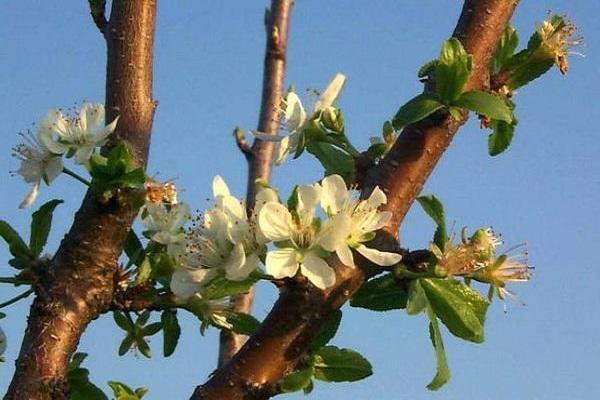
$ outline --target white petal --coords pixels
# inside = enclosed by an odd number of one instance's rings
[[[340,175],[329,175],[322,180],[321,184],[322,188],[321,199],[321,205],[324,211],[331,215],[336,214],[346,205],[349,198],[349,193],[344,180]]]
[[[240,200],[232,196],[224,195],[219,197],[220,201],[218,202],[223,209],[224,212],[231,218],[238,220],[247,220],[247,217],[245,207]]]
[[[33,184],[29,193],[24,200],[20,203],[19,208],[22,209],[29,207],[35,200],[38,194],[39,190],[40,182],[37,182]]]
[[[171,210],[171,219],[170,223],[171,227],[171,231],[176,230],[182,227],[191,217],[191,213],[188,204],[184,203],[180,203],[173,206],[175,209],[174,214]]]
[[[100,125],[104,123],[105,113],[103,104],[98,103],[84,103],[81,109],[79,114],[80,124],[83,131],[88,132],[92,132]]]
[[[75,153],[74,160],[77,164],[83,164],[89,160],[94,150],[94,146],[92,145],[87,145],[81,147],[77,149]]]
[[[48,183],[51,183],[56,177],[62,173],[63,169],[62,161],[61,157],[56,157],[52,156],[47,162],[45,169],[45,175]]]
[[[295,148],[291,147],[290,135],[289,135],[282,138],[281,142],[277,144],[275,151],[276,156],[275,159],[275,165],[281,165],[285,161],[287,157],[290,152],[295,151]]]
[[[355,267],[353,256],[352,252],[350,247],[345,244],[342,245],[341,245],[336,249],[336,253],[338,257],[343,264],[351,267]]]
[[[306,120],[306,113],[298,96],[293,92],[289,92],[287,95],[285,100],[286,106],[284,117],[286,124],[286,129],[290,132],[294,132],[301,128],[304,124]]]
[[[286,207],[279,203],[275,202],[268,202],[260,211],[258,219],[258,225],[263,234],[269,239],[275,241],[285,240],[290,237],[292,230],[292,216]]]
[[[291,248],[286,248],[268,252],[266,258],[265,267],[266,273],[278,279],[286,277],[293,277],[296,273],[298,269],[298,264],[296,258],[296,250]]]
[[[117,124],[119,120],[120,116],[117,116],[110,124],[106,125],[103,131],[102,135],[105,137],[106,137],[112,133],[113,133],[116,128]]]
[[[315,286],[321,289],[324,289],[335,284],[336,278],[334,270],[321,258],[313,252],[307,252],[304,256],[300,269],[302,274],[308,278]]]
[[[321,193],[321,185],[300,185],[297,190],[298,198],[297,211],[302,225],[308,225],[312,223],[316,207],[320,199]]]
[[[228,280],[240,280],[246,278],[244,277],[240,278],[240,271],[241,267],[245,264],[246,258],[244,248],[241,243],[234,244],[234,246],[227,260],[223,266]]]
[[[220,175],[216,175],[213,179],[212,184],[213,197],[216,198],[219,196],[230,196],[230,192],[228,187],[224,180]]]
[[[377,209],[380,205],[388,203],[387,202],[387,198],[385,194],[377,185],[367,200],[367,204],[366,204],[369,209]]]
[[[324,224],[316,240],[317,244],[328,251],[334,251],[339,246],[344,243],[351,232],[352,228],[352,221],[346,213],[341,213],[335,215]]]
[[[250,274],[252,272],[257,268],[259,261],[258,256],[254,253],[247,256],[243,265],[242,265],[236,270],[232,270],[226,271],[226,275],[227,279],[234,281],[240,281],[246,279]]]
[[[390,266],[395,264],[399,262],[402,258],[400,254],[388,252],[383,252],[375,249],[369,248],[364,245],[359,245],[356,249],[359,253],[372,262],[378,265],[383,266]]]
[[[249,130],[250,133],[257,138],[264,141],[273,142],[279,142],[285,137],[287,137],[285,135],[281,135],[262,132],[259,131]]]
[[[257,217],[260,211],[265,204],[271,201],[278,202],[278,195],[276,191],[270,188],[261,188],[257,194],[255,199],[254,214]]]
[[[323,110],[333,105],[339,96],[342,90],[346,80],[346,76],[340,73],[337,73],[333,80],[329,84],[323,93],[319,97],[315,105],[315,111]]]
[[[38,133],[38,138],[41,144],[43,144],[50,152],[57,154],[62,154],[66,151],[67,147],[64,145],[55,141],[54,134],[59,124],[64,129],[66,123],[63,114],[57,109],[50,109],[40,122]]]
[[[171,290],[177,298],[184,301],[202,289],[202,287],[212,279],[216,275],[216,271],[212,269],[199,269],[179,268],[172,274],[170,285]]]

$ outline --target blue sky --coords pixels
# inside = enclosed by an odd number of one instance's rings
[[[424,317],[408,317],[400,311],[383,314],[344,308],[344,321],[334,344],[355,349],[372,361],[375,375],[355,384],[317,384],[313,397],[326,400],[351,396],[356,399],[527,399],[538,400],[599,398],[600,345],[596,334],[600,326],[598,278],[600,234],[600,148],[596,125],[600,118],[598,65],[600,22],[594,2],[580,0],[568,1],[523,1],[513,20],[524,41],[549,10],[570,15],[586,38],[585,58],[571,57],[571,72],[565,79],[555,70],[517,93],[516,99],[519,122],[514,143],[507,153],[493,159],[486,154],[487,132],[480,131],[476,120],[465,125],[423,190],[444,200],[447,217],[458,227],[493,226],[509,245],[527,242],[535,274],[532,282],[512,287],[527,304],[509,303],[506,315],[498,302],[489,309],[485,344],[477,345],[462,342],[445,333],[445,343],[453,377],[438,393],[425,390],[435,366]],[[156,43],[155,96],[160,103],[154,125],[149,172],[163,179],[175,178],[184,200],[200,210],[206,206],[213,174],[221,174],[240,197],[245,191],[246,167],[230,136],[234,125],[252,129],[257,124],[264,43],[262,17],[267,1],[160,1]],[[405,1],[381,0],[376,2],[298,0],[293,11],[286,82],[299,89],[323,87],[339,70],[349,77],[340,103],[351,139],[361,149],[400,105],[422,89],[415,75],[420,65],[436,57],[443,40],[451,33],[460,10],[459,1]],[[0,144],[1,216],[27,235],[30,212],[16,209],[29,187],[8,173],[19,167],[10,150],[18,141],[17,133],[37,121],[51,106],[67,107],[85,100],[103,101],[105,58],[104,43],[90,20],[85,1],[5,1],[0,4],[0,13],[5,16],[0,27],[0,70],[3,92],[0,102],[3,139]],[[79,349],[87,353],[93,381],[104,388],[106,380],[121,380],[134,386],[148,386],[150,400],[187,398],[196,384],[202,383],[215,366],[217,335],[214,329],[201,338],[196,320],[184,318],[182,340],[173,358],[161,358],[162,340],[157,336],[151,343],[156,357],[149,361],[133,354],[116,356],[122,333],[107,316],[95,321],[83,338]],[[44,187],[36,205],[54,197],[66,199],[56,214],[48,252],[54,251],[78,207],[84,189],[63,175],[50,188]],[[0,365],[0,393],[9,383],[29,304],[24,302],[6,310],[8,317],[0,322],[9,337],[8,362]],[[274,170],[274,183],[285,192],[295,183],[308,183],[322,177],[315,160],[305,157]],[[434,227],[415,206],[401,229],[402,244],[413,249],[426,246]],[[263,317],[277,294],[271,286],[261,285],[255,315]],[[0,302],[20,292],[4,285],[0,290]],[[5,247],[0,247],[0,260],[9,259]],[[0,277],[11,273],[4,265]]]

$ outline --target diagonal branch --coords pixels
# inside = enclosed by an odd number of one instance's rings
[[[88,324],[109,307],[113,296],[113,280],[122,246],[136,213],[135,209],[114,204],[103,206],[96,201],[96,195],[89,190],[68,232],[48,268],[44,270],[39,283],[35,287],[36,296],[31,307],[27,327],[16,366],[16,371],[5,399],[12,400],[65,399],[69,388],[65,376],[68,362]],[[141,166],[146,164],[155,104],[152,98],[153,47],[156,9],[156,0],[114,0],[105,36],[107,41],[107,68],[106,101],[107,121],[120,116],[119,122],[108,146],[118,141],[126,141],[133,152],[136,160]]]
[[[366,277],[365,268],[352,269],[344,266],[333,256],[330,263],[337,273],[336,285],[324,292],[310,287],[290,286],[283,289],[277,302],[258,330],[228,364],[217,370],[205,384],[197,388],[191,398],[206,400],[226,399],[233,400],[268,398],[274,394],[273,387],[288,373],[293,371],[309,347],[311,341],[331,312],[342,306],[363,283]],[[397,230],[406,213],[460,126],[465,121],[457,122],[444,115],[437,115],[406,128],[385,160],[378,166],[367,172],[363,192],[364,197],[378,184],[388,195],[387,209],[393,212],[392,222],[375,239],[379,248],[385,250],[397,245],[396,236]],[[519,1],[495,0],[466,0],[454,34],[473,57],[474,71],[467,85],[467,90],[484,88],[488,83],[488,65],[503,31]],[[359,265],[365,267],[364,259]]]
[[[262,95],[258,131],[275,135],[279,129],[280,104],[282,95],[286,61],[287,44],[290,16],[293,0],[272,0],[270,10],[265,21],[266,35],[266,47],[264,65]],[[266,141],[256,140],[250,149],[243,146],[240,135],[236,134],[236,142],[248,160],[247,205],[248,212],[253,211],[256,194],[259,189],[255,183],[257,179],[268,181],[271,174],[274,149],[274,144]],[[219,366],[224,365],[242,346],[246,339],[245,336],[223,331],[221,335],[219,357]],[[233,308],[235,312],[250,313],[254,297],[254,287],[249,293],[232,297]]]
[[[88,0],[90,8],[90,13],[95,24],[101,33],[105,34],[108,23],[105,14],[106,0]]]

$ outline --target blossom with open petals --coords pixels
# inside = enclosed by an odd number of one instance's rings
[[[259,226],[266,238],[275,242],[278,249],[268,252],[266,259],[266,272],[276,278],[293,277],[299,271],[316,286],[322,289],[332,286],[336,279],[334,271],[323,258],[336,249],[344,239],[343,233],[348,229],[342,225],[347,221],[343,219],[333,218],[328,220],[321,226],[319,218],[315,218],[315,212],[321,196],[321,186],[317,184],[297,187],[297,206],[291,211],[279,202],[267,202],[260,212],[258,219]]]
[[[325,212],[333,219],[344,219],[337,226],[347,228],[343,235],[344,240],[339,243],[335,250],[342,263],[351,267],[355,267],[352,251],[354,249],[366,258],[376,264],[382,266],[390,266],[398,263],[402,258],[400,254],[381,251],[362,244],[373,239],[376,231],[384,227],[391,217],[391,213],[387,211],[378,211],[379,207],[387,202],[386,194],[377,186],[373,191],[368,199],[360,201],[351,199],[350,194],[342,177],[338,175],[331,175],[324,178],[321,183],[322,188],[321,205]]]
[[[145,233],[152,241],[167,246],[167,252],[172,258],[176,259],[182,255],[185,247],[185,234],[182,226],[190,219],[191,215],[187,204],[181,203],[171,205],[152,203],[146,203],[140,211],[140,217],[142,222],[146,229]]]
[[[48,185],[62,172],[63,168],[61,157],[56,155],[49,151],[39,139],[39,133],[36,138],[30,131],[22,135],[26,143],[20,144],[13,149],[13,155],[21,161],[20,168],[14,173],[22,176],[25,182],[33,184],[29,193],[19,206],[19,208],[25,208],[31,205],[37,196],[42,179]]]
[[[563,75],[567,74],[569,67],[567,57],[568,54],[582,55],[579,53],[570,51],[571,48],[581,45],[583,39],[579,38],[572,38],[578,28],[571,22],[566,20],[562,17],[558,16],[554,16],[548,21],[543,21],[536,29],[541,41],[541,50],[554,59],[555,63]]]
[[[108,137],[115,129],[118,120],[118,116],[109,124],[104,126],[105,114],[104,105],[96,103],[84,103],[77,118],[68,118],[58,109],[53,109],[49,111],[40,124],[40,139],[50,151],[56,154],[66,154],[68,157],[73,156],[76,164],[83,164],[89,160],[95,148],[101,146],[106,143]]]
[[[314,117],[318,117],[321,113],[330,109],[338,98],[344,85],[346,79],[345,75],[338,73],[330,83],[325,90],[317,99],[311,110],[307,113],[304,108],[300,99],[295,92],[290,90],[282,101],[283,105],[282,109],[283,113],[284,128],[290,133],[284,136],[273,135],[259,132],[253,132],[261,140],[278,142],[276,150],[275,162],[278,166],[283,163],[289,154],[295,152],[304,130]]]

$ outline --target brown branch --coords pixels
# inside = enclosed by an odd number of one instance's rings
[[[106,27],[108,23],[105,15],[106,1],[104,0],[88,0],[90,8],[90,13],[95,24],[101,33],[105,35]]]
[[[68,362],[89,322],[109,308],[113,295],[113,280],[122,246],[137,210],[128,207],[121,207],[115,204],[99,205],[93,192],[89,189],[71,227],[50,264],[44,278],[36,288],[36,296],[31,307],[27,327],[16,366],[16,371],[5,399],[12,400],[64,399],[69,391],[65,376]],[[120,115],[116,130],[108,146],[122,140],[128,143],[140,165],[146,164],[151,129],[155,106],[152,97],[152,67],[156,4],[155,0],[113,0],[110,21],[106,27],[107,60],[106,108],[108,122]]]
[[[217,370],[204,386],[198,386],[191,399],[215,400],[220,399],[234,400],[267,398],[272,395],[272,387],[298,364],[329,313],[343,305],[350,295],[362,285],[366,276],[363,268],[349,269],[333,257],[330,263],[337,272],[337,280],[335,286],[323,292],[310,287],[287,287],[283,289],[277,302],[258,330],[228,364]],[[420,123],[407,127],[400,136],[390,153],[382,163],[368,172],[363,193],[365,197],[377,184],[388,193],[387,209],[393,212],[393,219],[384,231],[380,231],[375,241],[378,247],[385,250],[395,246],[398,227],[428,177],[450,143],[462,122],[455,122],[448,116],[435,116]],[[466,0],[454,34],[463,44],[467,52],[473,55],[474,71],[467,85],[467,90],[486,88],[489,80],[489,61],[495,51],[497,43],[518,2],[513,0]],[[359,265],[364,265],[364,259]]]
[[[285,70],[287,45],[290,16],[293,0],[272,0],[270,10],[265,17],[266,39],[261,106],[258,127],[258,131],[275,135],[279,131],[280,108]],[[248,160],[248,177],[246,198],[248,212],[252,211],[258,188],[255,182],[259,179],[268,181],[271,174],[274,144],[266,141],[256,140],[250,149],[245,152],[237,140],[238,145]],[[227,332],[223,332],[220,339],[219,366],[224,365],[242,346],[246,339],[245,336]],[[235,311],[245,313],[250,313],[254,297],[254,287],[249,293],[232,297],[232,304]]]

